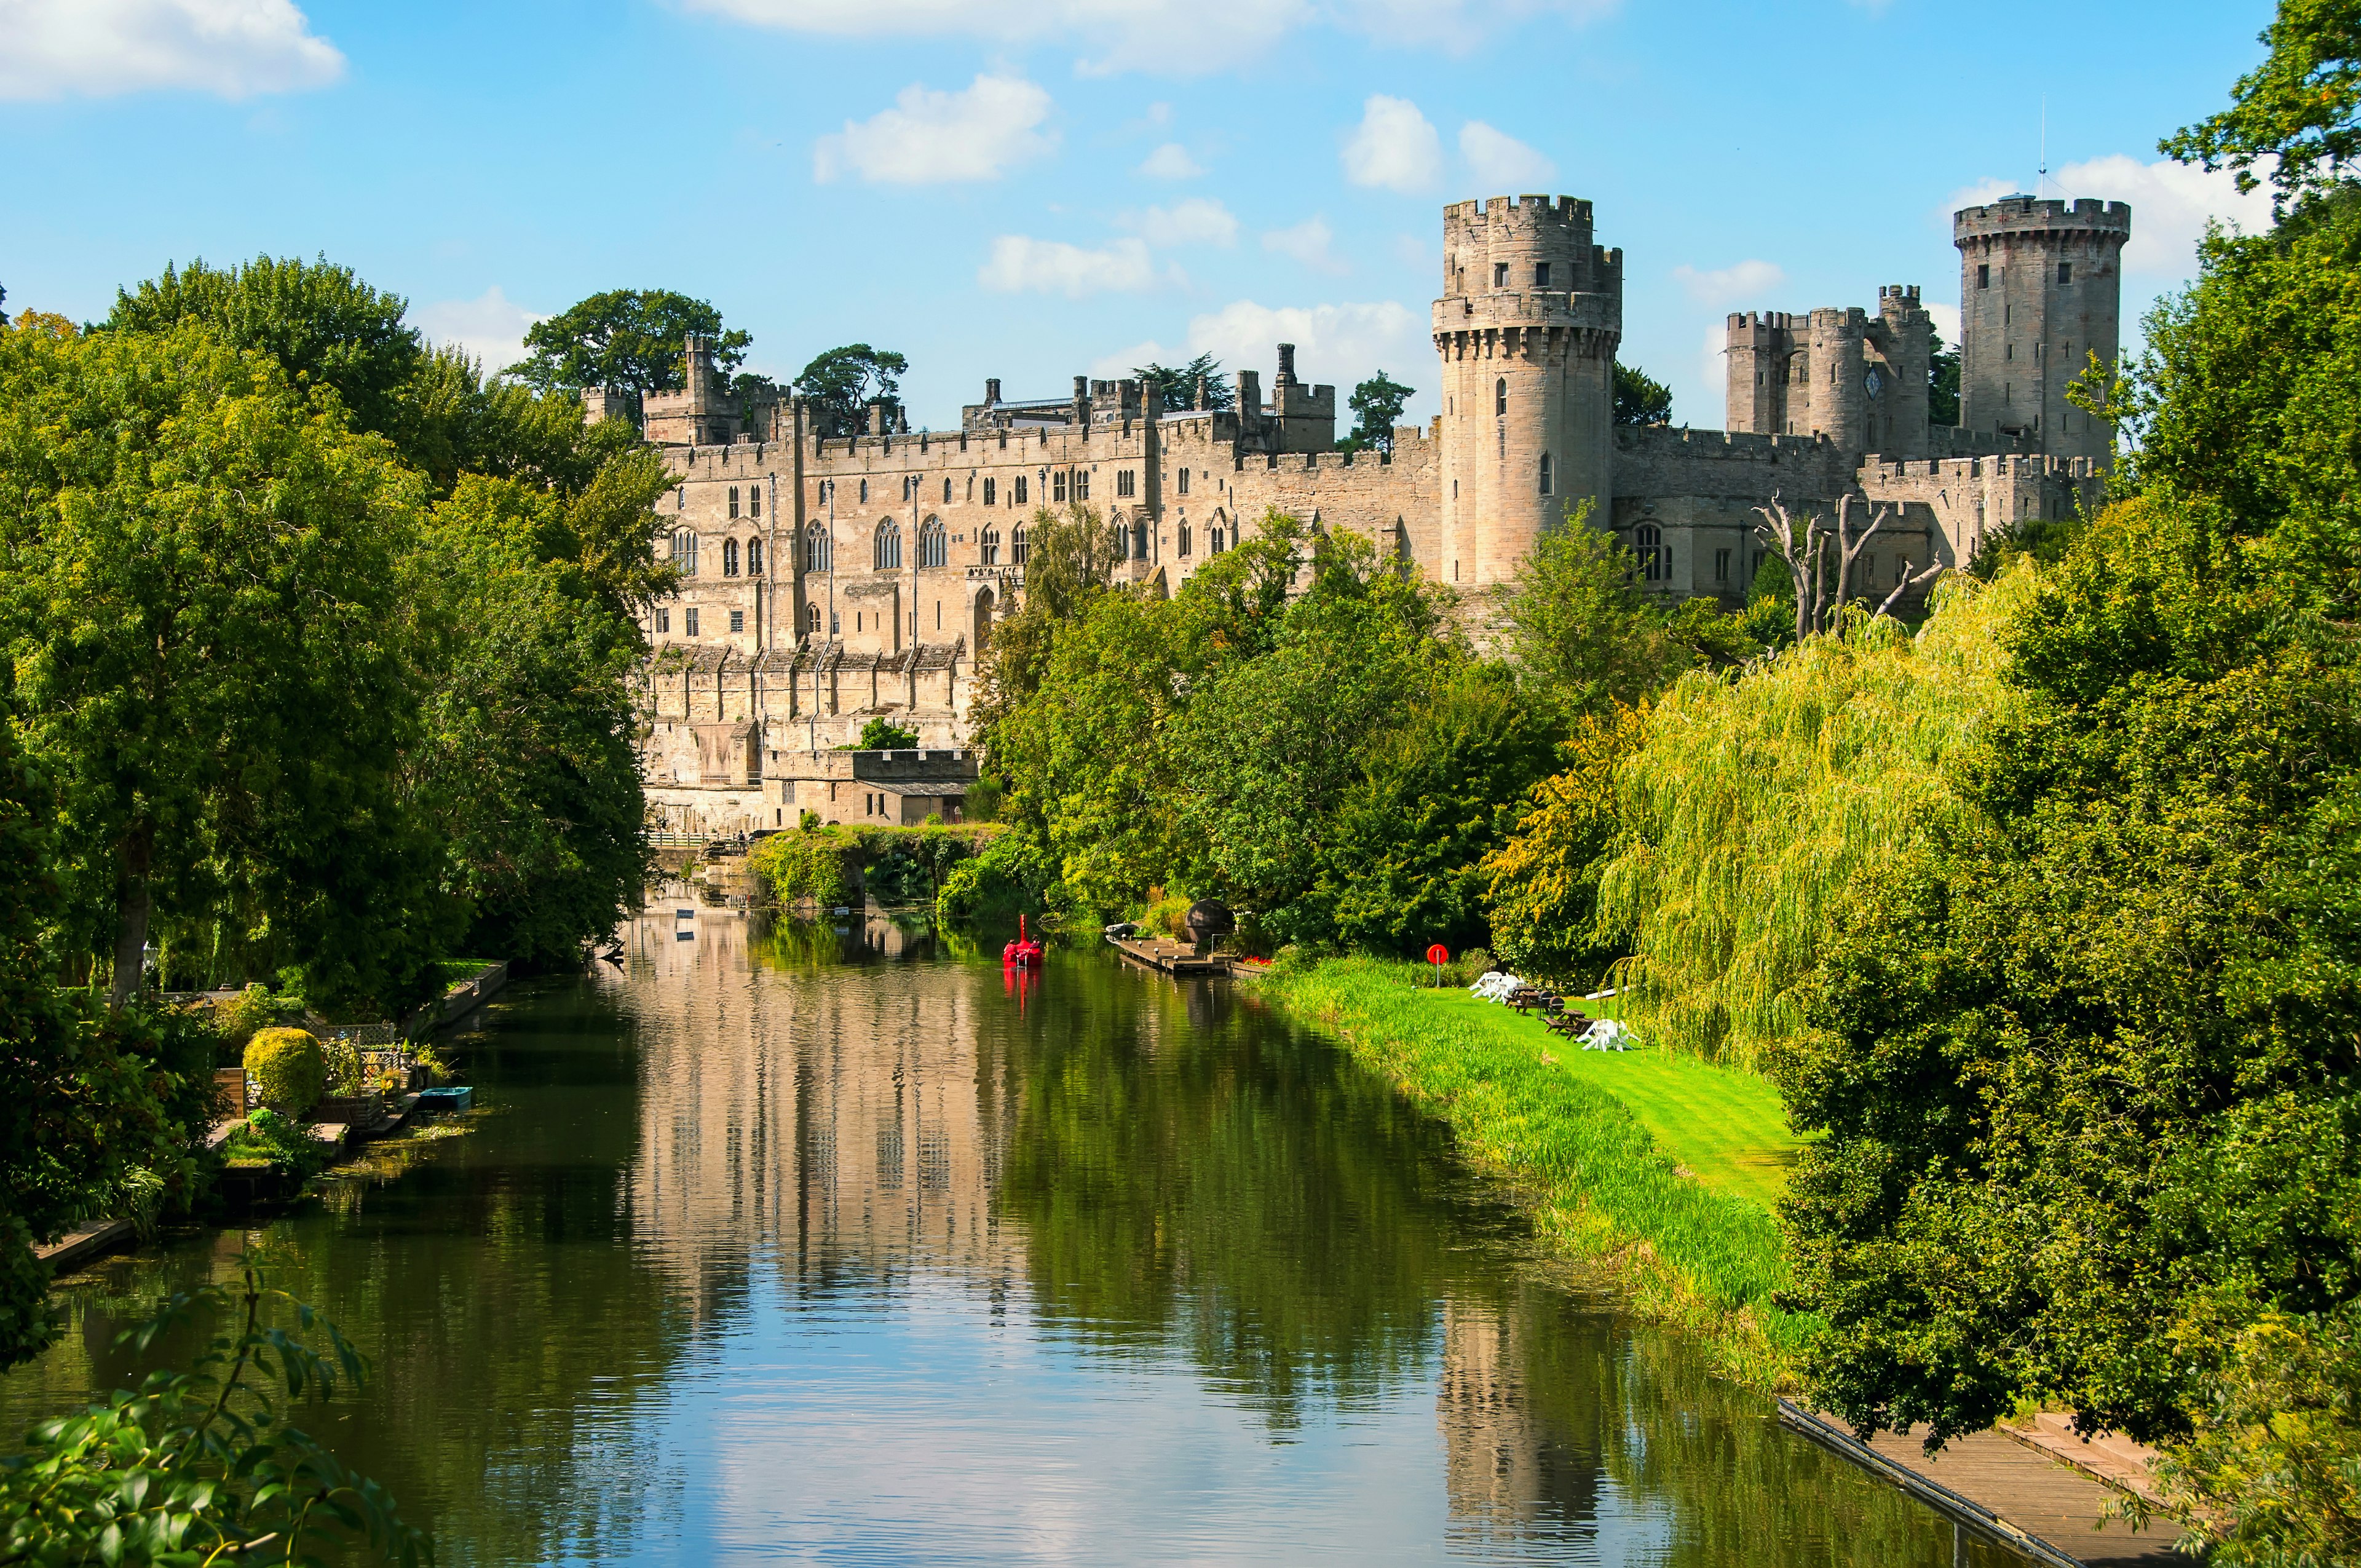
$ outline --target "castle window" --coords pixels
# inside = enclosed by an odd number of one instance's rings
[[[869,487],[865,477],[859,481],[858,489],[858,497],[859,502],[865,505],[869,498]]]
[[[2058,265],[2058,283],[2062,286],[2071,285],[2071,261],[2060,261]]]
[[[669,609],[659,608],[653,610],[653,630],[659,634],[670,634],[670,617]]]
[[[692,531],[684,529],[674,532],[671,542],[671,563],[681,576],[697,576],[697,535]]]
[[[881,523],[875,532],[873,543],[873,568],[879,570],[898,569],[902,563],[902,541],[897,523],[888,521]]]
[[[1052,474],[1052,503],[1062,504],[1066,501],[1067,483],[1067,475],[1062,469]]]
[[[836,611],[830,611],[829,618],[829,635],[833,638],[840,635],[840,617]]]
[[[675,490],[676,510],[685,510],[686,499],[686,487],[682,486]]]
[[[1124,524],[1117,522],[1112,528],[1112,550],[1114,558],[1117,561],[1128,559],[1128,548],[1129,532]]]
[[[1547,290],[1551,285],[1551,264],[1545,261],[1537,263],[1535,267],[1534,286],[1538,289]]]
[[[2004,359],[2013,360],[2014,344],[2004,345]]]
[[[1019,506],[1027,504],[1027,477],[1020,476],[1014,478],[1013,485],[1012,504]]]
[[[692,607],[684,609],[684,635],[693,638],[699,636],[699,614],[697,609]]]
[[[750,516],[759,518],[762,514],[762,488],[758,485],[749,488]]]
[[[981,563],[985,565],[994,565],[998,564],[1001,541],[999,531],[995,528],[985,528],[981,536]]]
[[[947,565],[948,554],[945,531],[938,519],[930,517],[921,526],[919,536],[919,566],[923,568],[940,568]]]
[[[1133,554],[1137,560],[1146,561],[1150,557],[1149,529],[1148,522],[1144,520],[1135,523],[1133,528],[1134,544]]]
[[[1503,262],[1494,264],[1493,285],[1494,289],[1504,289],[1508,286],[1509,275],[1509,265]]]
[[[742,633],[744,630],[744,614],[742,610],[733,609],[729,612],[729,629],[731,633]]]
[[[1210,531],[1209,543],[1209,554],[1216,555],[1223,553],[1226,547],[1225,532],[1222,525],[1217,521]]]
[[[1135,498],[1137,491],[1137,470],[1126,468],[1118,470],[1116,477],[1116,495],[1118,499]]]
[[[763,571],[763,544],[761,539],[749,539],[746,548],[747,575],[759,576]]]
[[[730,538],[724,542],[722,552],[722,575],[726,576],[735,576],[739,575],[740,554],[738,541]]]
[[[1027,529],[1020,523],[1013,529],[1010,543],[1011,564],[1020,566],[1024,565],[1027,560],[1029,550]]]
[[[983,481],[983,504],[987,506],[994,505],[996,501],[996,479],[987,477]]]
[[[1545,453],[1541,455],[1539,472],[1539,493],[1543,496],[1550,496],[1553,492],[1552,455]]]
[[[1191,553],[1191,528],[1184,517],[1178,524],[1177,536],[1177,554],[1181,557],[1187,557]]]
[[[734,519],[740,515],[740,490],[738,487],[730,487],[728,492],[728,518]]]
[[[1980,264],[1977,269],[1976,287],[1981,290],[1989,288],[1991,269],[1989,264]]]
[[[820,480],[818,487],[818,504],[824,505],[832,502],[834,482],[830,480]]]
[[[825,572],[831,569],[832,558],[831,541],[823,525],[816,521],[807,527],[806,537],[805,565],[807,571]]]
[[[1184,467],[1179,470],[1177,483],[1177,494],[1186,497],[1190,492],[1190,470]]]
[[[806,615],[806,623],[807,634],[817,637],[820,630],[820,607],[816,603],[807,605]]]
[[[1732,553],[1730,549],[1725,548],[1715,551],[1715,576],[1718,583],[1729,583]]]
[[[1660,528],[1654,523],[1643,523],[1636,532],[1637,551],[1644,579],[1650,583],[1669,582],[1671,576],[1671,551],[1664,543]]]
[[[1073,477],[1073,499],[1079,502],[1086,502],[1090,498],[1090,475],[1088,470],[1077,470]]]
[[[1505,377],[1496,379],[1496,415],[1505,415],[1507,408],[1507,393]]]
[[[952,504],[953,499],[953,480],[947,477],[942,482],[942,504],[947,505]]]

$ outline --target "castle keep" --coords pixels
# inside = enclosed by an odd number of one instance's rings
[[[686,387],[643,400],[642,423],[680,481],[667,499],[680,596],[650,612],[642,774],[661,827],[699,833],[793,825],[806,809],[831,820],[900,819],[919,807],[824,756],[883,716],[918,732],[928,775],[945,781],[961,771],[978,655],[1023,588],[1027,521],[1040,509],[1085,504],[1105,517],[1117,543],[1117,578],[1167,592],[1276,509],[1323,528],[1352,528],[1432,578],[1476,593],[1508,582],[1541,534],[1577,506],[1631,546],[1653,591],[1740,603],[1762,561],[1753,510],[1770,501],[1831,513],[1845,498],[1892,513],[1855,568],[1867,591],[1882,595],[1929,564],[1962,565],[1990,532],[2095,500],[2113,432],[2064,396],[2092,356],[2111,363],[2118,351],[2119,258],[2131,221],[2125,204],[2011,197],[1955,214],[1963,303],[1960,425],[1928,422],[1932,323],[1916,286],[1883,286],[1876,306],[1732,314],[1727,321],[1726,432],[1613,424],[1612,380],[1621,318],[1623,253],[1596,244],[1590,203],[1531,195],[1457,203],[1445,209],[1443,291],[1432,308],[1442,411],[1427,427],[1397,429],[1391,455],[1336,451],[1337,389],[1301,381],[1286,344],[1267,392],[1256,370],[1235,373],[1234,409],[1161,408],[1152,385],[1076,377],[1068,397],[1013,401],[993,379],[950,433],[891,428],[880,406],[861,436],[818,436],[797,399],[743,422],[705,342],[688,341]],[[622,417],[621,399],[589,391],[586,418]]]

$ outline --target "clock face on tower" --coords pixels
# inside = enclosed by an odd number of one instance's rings
[[[1873,400],[1880,396],[1883,382],[1880,370],[1873,367],[1867,371],[1864,380],[1865,389],[1868,396]]]

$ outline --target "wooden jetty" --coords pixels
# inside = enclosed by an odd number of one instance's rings
[[[129,1220],[115,1219],[88,1222],[63,1235],[54,1244],[35,1248],[36,1259],[49,1266],[53,1275],[65,1273],[79,1267],[136,1237],[135,1228]]]
[[[1120,938],[1110,936],[1106,939],[1129,959],[1177,977],[1229,976],[1232,972],[1232,959],[1225,954],[1199,955],[1193,946],[1170,938],[1136,936]]]
[[[1781,1423],[1912,1494],[1951,1519],[1959,1530],[1983,1538],[2049,1568],[2156,1568],[2190,1561],[2174,1551],[2179,1527],[2162,1519],[2136,1533],[2121,1518],[2102,1519],[2119,1494],[2081,1469],[2068,1467],[2037,1448],[1993,1430],[1953,1439],[1932,1458],[1922,1451],[1922,1434],[1880,1432],[1864,1443],[1840,1423],[1782,1398],[1779,1403]]]

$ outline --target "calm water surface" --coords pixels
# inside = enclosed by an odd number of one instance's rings
[[[108,1343],[145,1300],[259,1244],[379,1364],[366,1395],[308,1423],[392,1489],[451,1563],[959,1562],[1951,1564],[1952,1530],[1927,1510],[1777,1430],[1768,1402],[1711,1380],[1691,1346],[1618,1318],[1611,1302],[1531,1256],[1516,1212],[1455,1165],[1448,1136],[1308,1034],[1230,987],[1179,987],[1085,953],[1061,954],[1020,990],[992,962],[950,959],[882,920],[765,929],[723,911],[675,919],[635,926],[621,972],[523,984],[503,1001],[468,1061],[485,1112],[472,1135],[414,1147],[408,1168],[334,1182],[323,1200],[258,1229],[194,1235],[82,1276],[68,1288],[73,1331],[46,1359],[0,1378],[0,1418],[13,1430],[132,1374]]]

